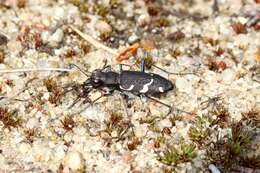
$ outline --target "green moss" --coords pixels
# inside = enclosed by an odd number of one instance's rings
[[[154,144],[155,148],[160,148],[161,144],[164,144],[166,141],[165,137],[161,136],[159,136],[154,139]]]
[[[83,0],[70,0],[70,4],[71,3],[79,8],[79,11],[82,13],[87,13],[88,11],[88,7],[89,9],[88,4],[88,3]]]
[[[118,0],[110,0],[109,4],[111,7],[112,8],[118,8],[118,6],[122,3]]]
[[[213,143],[211,143],[211,146],[207,148],[207,153],[210,159],[211,160],[215,162],[223,172],[229,172],[232,167],[240,164],[242,165],[249,164],[245,166],[251,165],[247,162],[251,159],[252,167],[259,164],[256,160],[254,160],[258,158],[253,156],[251,157],[247,157],[247,153],[252,152],[251,147],[252,140],[255,133],[247,125],[243,125],[243,122],[239,122],[237,123],[233,123],[231,126],[231,135],[226,138],[222,138]]]
[[[69,2],[76,6],[78,6],[82,3],[81,0],[70,0]]]
[[[94,6],[94,10],[95,14],[96,14],[102,17],[106,17],[109,13],[109,8],[105,6],[102,4],[97,4]]]
[[[172,146],[168,148],[163,152],[163,156],[160,159],[161,162],[168,165],[177,165],[177,164],[191,161],[195,156],[196,158],[196,147],[193,143],[189,144],[184,142],[185,141],[181,141],[181,143],[178,147],[178,148]]]
[[[155,25],[158,27],[166,27],[170,26],[170,22],[167,18],[163,17],[159,18],[159,19],[155,21]]]
[[[191,139],[192,140],[196,142],[201,144],[204,140],[206,140],[209,135],[209,130],[206,126],[206,122],[207,124],[208,122],[209,121],[207,116],[198,117],[200,116],[198,116],[195,121],[194,125],[190,127],[189,132],[188,131],[189,136]]]
[[[169,119],[173,127],[174,125],[175,127],[176,121],[181,121],[182,120],[182,116],[178,114],[173,114],[175,115],[172,115]]]

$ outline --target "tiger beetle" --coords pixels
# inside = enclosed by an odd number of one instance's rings
[[[92,89],[95,89],[103,91],[103,95],[102,95],[91,103],[98,101],[97,100],[104,96],[112,95],[115,90],[119,91],[123,95],[127,95],[124,93],[129,92],[139,97],[144,97],[163,105],[169,108],[169,111],[167,115],[171,112],[172,106],[164,103],[154,98],[154,97],[158,97],[162,94],[174,89],[175,85],[169,80],[157,74],[153,73],[149,73],[145,72],[145,62],[143,58],[141,62],[141,67],[140,71],[123,70],[122,65],[124,64],[120,64],[119,67],[120,68],[119,73],[112,71],[111,66],[104,64],[103,68],[94,70],[90,75],[74,64],[69,64],[77,68],[87,76],[90,77],[81,85],[83,89],[82,93],[85,97]],[[78,99],[71,105],[75,105],[79,98]],[[87,97],[86,100],[90,100]]]

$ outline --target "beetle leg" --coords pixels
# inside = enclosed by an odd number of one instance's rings
[[[147,98],[152,100],[153,101],[154,101],[163,105],[169,108],[169,112],[166,114],[168,115],[172,112],[172,108],[175,106],[171,106],[156,99],[152,97],[146,95]],[[176,109],[177,111],[191,115],[195,115],[193,113],[185,111],[181,109],[179,109],[175,107],[175,111]]]
[[[141,67],[141,72],[145,72],[145,61],[143,57],[141,60],[141,66],[140,69]]]
[[[66,85],[63,87],[63,90],[62,95],[64,95],[68,93],[69,92],[74,91],[72,90],[77,90],[77,89],[79,85],[80,84],[70,83]]]
[[[80,101],[81,97],[79,95],[68,108],[69,109],[71,109],[74,105]]]
[[[123,69],[123,66],[125,66],[129,67],[130,71],[133,67],[133,65],[124,64],[120,63],[122,64],[119,64],[119,74],[122,73]]]
[[[127,118],[129,119],[129,115],[127,110],[128,98],[128,97],[125,93],[121,92],[120,91],[120,95],[121,101],[123,104],[124,111]]]
[[[122,68],[122,64],[119,64],[119,74],[121,74],[123,70]]]
[[[91,102],[91,104],[95,103],[96,102],[104,96],[102,93],[100,96]]]
[[[114,87],[103,87],[105,88],[101,88],[100,90],[104,96],[112,95],[115,89]]]
[[[128,94],[127,96],[124,92],[120,92],[121,101],[123,104],[125,114],[127,118],[127,121],[125,122],[126,126],[122,132],[120,133],[118,137],[115,138],[117,139],[116,142],[117,142],[123,139],[124,139],[124,135],[127,133],[130,128],[131,128],[133,134],[134,132],[133,128],[134,126],[131,122],[131,118],[130,116],[132,115],[129,115],[127,110]]]
[[[153,101],[165,106],[169,108],[169,110],[167,114],[168,116],[172,111],[172,106],[171,106],[156,99],[152,97],[145,95],[147,98]]]

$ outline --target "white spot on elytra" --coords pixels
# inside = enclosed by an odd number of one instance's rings
[[[163,93],[164,91],[162,87],[159,87],[159,91]]]
[[[155,80],[151,79],[151,81],[143,86],[142,90],[140,90],[140,93],[146,93],[149,89],[149,87],[153,82]]]
[[[118,86],[120,87],[120,89],[128,91],[131,91],[134,87],[134,85],[132,85],[128,88],[123,88],[122,86]]]

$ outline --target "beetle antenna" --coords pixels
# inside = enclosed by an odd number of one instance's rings
[[[102,68],[103,69],[105,69],[107,66],[107,59],[104,60],[104,64]]]
[[[183,73],[179,72],[170,72],[164,69],[153,64],[151,65],[158,69],[162,71],[171,75],[190,75],[188,74],[196,75],[196,72],[187,72]]]
[[[70,64],[69,65],[70,68],[75,67],[88,77],[90,77],[90,74],[87,74],[87,72],[83,71],[80,67],[75,64],[72,63]]]

